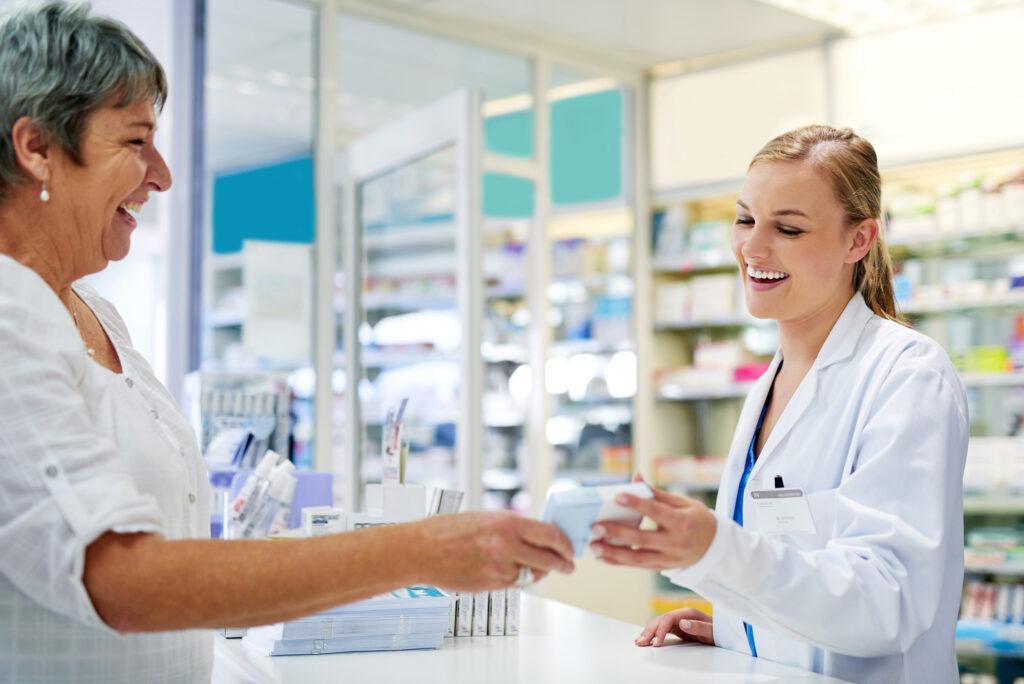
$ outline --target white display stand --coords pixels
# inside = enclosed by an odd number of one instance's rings
[[[738,684],[742,682],[827,684],[838,680],[723,649],[693,644],[638,648],[633,642],[642,628],[553,601],[523,594],[521,632],[518,636],[446,638],[441,648],[433,650],[274,657],[264,656],[238,639],[229,640],[217,635],[213,684],[316,684],[320,682],[415,682],[419,684],[470,682],[492,684],[539,684],[550,682],[677,684],[681,682],[700,682],[706,684]]]

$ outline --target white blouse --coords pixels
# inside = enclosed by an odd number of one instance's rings
[[[208,682],[212,671],[213,631],[199,630],[123,635],[107,627],[96,612],[82,582],[85,548],[107,531],[158,533],[169,539],[209,537],[210,491],[205,467],[191,428],[168,391],[159,383],[147,362],[133,349],[124,323],[112,305],[81,281],[73,287],[102,323],[120,359],[123,374],[115,374],[91,360],[69,314],[52,290],[34,271],[0,254],[0,588],[0,682]]]

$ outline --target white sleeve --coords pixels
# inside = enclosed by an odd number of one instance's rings
[[[823,550],[802,550],[742,527],[720,515],[716,535],[701,561],[688,568],[665,573],[675,583],[689,587],[713,602],[744,616],[751,624],[827,650],[859,657],[882,656],[906,651],[932,624],[938,610],[950,554],[962,552],[962,477],[969,429],[962,389],[936,370],[916,363],[895,369],[884,383],[860,433],[856,468],[835,491],[835,512],[831,538]]]
[[[70,321],[61,321],[57,301],[36,301],[47,293],[24,292],[0,294],[0,462],[3,468],[0,487],[0,570],[18,589],[39,604],[91,626],[107,628],[95,610],[82,581],[86,547],[106,531],[162,533],[162,516],[154,498],[140,495],[113,442],[96,431],[94,415],[79,386],[89,360]],[[5,288],[11,283],[0,279]]]

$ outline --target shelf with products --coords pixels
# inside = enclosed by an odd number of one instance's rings
[[[654,323],[654,331],[659,332],[665,332],[691,330],[701,330],[713,328],[741,328],[754,324],[757,320],[745,314],[725,314],[714,316],[709,316],[699,319],[668,321],[663,320]]]
[[[1016,624],[1008,624],[994,620],[963,620],[958,622],[956,632],[956,653],[959,658],[967,656],[986,656],[1002,658],[1024,658],[1024,625]]]
[[[982,452],[974,448],[981,438],[1021,436],[1024,417],[1024,395],[1021,383],[1024,366],[1024,215],[1024,149],[892,169],[883,174],[883,192],[889,218],[887,237],[895,271],[894,287],[899,307],[914,327],[940,342],[947,349],[968,391],[972,428],[965,487],[970,481],[972,468]],[[997,486],[985,494],[968,496],[966,507],[983,507],[987,498],[994,508],[1007,508]]]
[[[982,527],[995,523],[1012,526],[1024,518],[1024,504],[1017,493],[1024,484],[1024,429],[1024,316],[1024,200],[1024,151],[1019,150],[891,170],[883,174],[885,201],[889,218],[886,237],[895,270],[894,288],[900,310],[915,328],[939,341],[947,349],[968,392],[971,433],[964,477],[964,511],[967,542],[965,572],[967,577],[956,638],[957,657],[967,662],[980,655],[997,661],[1024,657],[1024,587],[1010,583],[1020,582],[1024,568],[1013,547],[981,542],[985,532],[1008,529]]]
[[[956,649],[958,656],[969,655],[986,655],[998,657],[1024,658],[1024,585],[1020,574],[996,573],[989,570],[980,573],[967,569],[967,577],[962,595],[959,615],[956,630]]]
[[[244,239],[240,242],[241,250],[231,253],[209,255],[204,262],[203,293],[200,320],[200,367],[244,371],[297,367],[311,363],[310,295],[312,286],[310,274],[311,247],[307,244]]]
[[[671,383],[659,383],[659,389],[656,397],[659,402],[689,402],[694,401],[743,398],[748,394],[754,382],[733,382],[716,386],[696,387],[689,387]]]
[[[559,213],[549,225],[552,277],[546,288],[551,336],[544,373],[545,389],[550,397],[545,434],[554,456],[554,486],[589,485],[628,481],[633,471],[632,432],[637,375],[637,356],[633,319],[634,279],[632,273],[634,242],[632,215],[619,206]]]

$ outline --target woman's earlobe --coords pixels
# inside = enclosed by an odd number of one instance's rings
[[[48,168],[46,163],[49,159],[49,138],[43,129],[30,117],[24,116],[16,120],[11,130],[11,140],[14,150],[14,155],[27,174],[34,174],[35,181],[43,181],[48,180]]]

